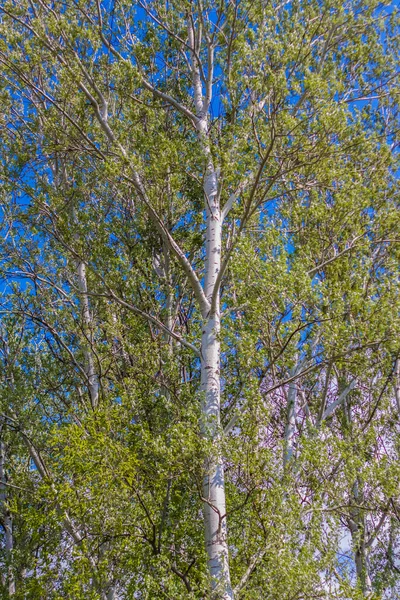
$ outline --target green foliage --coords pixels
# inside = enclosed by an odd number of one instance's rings
[[[203,529],[202,481],[207,457],[214,451],[223,459],[225,474],[229,544],[231,576],[237,599],[299,600],[309,598],[353,600],[395,598],[399,595],[399,343],[398,78],[399,50],[398,17],[394,3],[322,1],[292,2],[99,2],[47,3],[15,0],[0,6],[1,200],[3,244],[1,248],[0,419],[4,471],[0,479],[0,531],[1,598],[91,599],[212,599]],[[221,208],[227,207],[222,233],[222,264],[228,263],[221,282],[221,416],[216,441],[201,436],[200,347],[204,317],[182,255],[202,285],[206,268],[207,201],[203,189],[211,163],[215,166]],[[204,98],[208,77],[213,95],[207,115],[207,132],[200,135],[194,85],[197,68]],[[291,384],[295,386],[294,433],[289,437]],[[13,549],[6,548],[6,516],[12,520]],[[198,46],[190,48],[189,29],[193,28]]]

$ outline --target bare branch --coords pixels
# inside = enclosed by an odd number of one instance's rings
[[[355,387],[356,383],[356,379],[354,379],[341,393],[336,400],[329,405],[324,412],[322,417],[321,422],[330,416],[335,410],[339,405],[341,405],[350,392]]]

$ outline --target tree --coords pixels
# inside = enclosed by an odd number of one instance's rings
[[[398,478],[393,391],[399,349],[397,250],[398,44],[395,7],[375,2],[159,2],[107,3],[83,1],[50,4],[20,0],[1,4],[2,132],[4,314],[20,331],[25,344],[4,381],[2,430],[19,438],[18,452],[30,460],[22,475],[33,495],[12,491],[2,496],[3,514],[20,518],[21,536],[48,532],[24,578],[13,587],[20,556],[5,543],[9,595],[34,593],[48,597],[135,597],[252,598],[256,593],[273,598],[330,597],[385,592],[384,570],[396,575]],[[342,527],[350,530],[356,570],[356,583],[337,565]],[[384,560],[379,553],[379,535],[389,536],[391,549]],[[3,453],[2,468],[17,478],[19,470]]]

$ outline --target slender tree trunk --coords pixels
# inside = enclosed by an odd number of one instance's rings
[[[285,470],[293,457],[294,446],[294,442],[296,427],[297,397],[297,384],[295,380],[289,384],[288,396],[287,417],[285,431],[284,454],[283,464]],[[289,376],[294,376],[296,373],[296,369],[292,369]]]
[[[209,314],[204,316],[201,346],[201,381],[203,422],[202,426],[203,434],[211,445],[211,452],[206,462],[203,486],[205,537],[209,569],[214,597],[225,600],[233,600],[233,593],[230,580],[228,542],[227,538],[226,505],[224,471],[220,446],[221,438],[220,404],[220,306],[219,293]],[[210,304],[212,298],[221,260],[221,224],[219,202],[217,190],[217,176],[210,165],[205,180],[206,211],[207,217],[205,275],[205,292]]]
[[[79,262],[77,270],[78,278],[78,284],[81,295],[83,328],[86,339],[85,346],[85,351],[86,369],[88,380],[88,387],[91,405],[94,411],[98,405],[99,395],[99,379],[95,367],[94,357],[92,349],[93,343],[93,320],[90,308],[87,283],[86,268],[84,262]],[[101,591],[102,600],[113,600],[115,597],[115,584],[104,584],[98,580],[95,574],[95,584]],[[104,553],[109,547],[110,543],[108,540],[103,546]],[[73,534],[76,536],[76,532]]]
[[[220,395],[220,290],[218,283],[218,276],[221,266],[222,224],[220,205],[219,174],[214,164],[208,127],[209,123],[208,113],[212,97],[214,49],[210,40],[205,33],[207,52],[207,82],[203,82],[198,62],[202,38],[202,26],[195,30],[194,21],[188,20],[188,39],[192,52],[192,79],[197,120],[195,124],[205,161],[206,170],[203,183],[206,220],[204,292],[210,306],[209,312],[202,314],[203,320],[201,346],[201,354],[202,434],[211,446],[206,462],[203,488],[205,543],[208,556],[208,567],[211,583],[213,600],[233,600],[234,596],[230,579],[228,542],[227,537],[226,500],[223,462],[221,448]],[[205,93],[203,93],[203,83],[205,83]]]
[[[99,395],[99,382],[95,367],[95,363],[92,350],[93,340],[93,322],[90,307],[87,283],[86,267],[84,262],[79,261],[77,265],[77,273],[78,285],[81,296],[83,331],[86,338],[84,353],[85,357],[88,389],[92,408],[94,409],[97,407]],[[59,159],[50,164],[53,173],[56,188],[63,190],[68,188],[68,178],[66,165],[64,161]],[[71,218],[73,226],[77,221],[75,212],[72,208],[71,214]]]
[[[400,359],[397,359],[396,362],[395,366],[394,379],[394,387],[396,404],[398,412],[399,417],[400,415]]]
[[[348,522],[352,540],[357,583],[362,591],[363,595],[368,596],[372,591],[372,586],[369,571],[369,566],[368,553],[366,545],[367,534],[366,530],[365,511],[361,508],[364,502],[364,498],[363,483],[360,477],[357,477],[352,487],[350,494],[353,506],[351,507]],[[346,393],[344,401],[344,415],[353,437],[352,431],[353,417],[351,406]],[[340,394],[339,397],[348,390],[352,389],[345,381],[339,378],[338,381]]]
[[[205,534],[205,539],[208,556],[209,571],[212,579],[212,588],[216,592],[215,597],[226,600],[234,598],[230,583],[228,556],[224,471],[220,447],[221,428],[220,427],[220,344],[218,338],[220,329],[219,322],[219,314],[214,317],[207,319],[204,325],[202,339],[201,388],[202,392],[203,434],[211,445],[211,450],[206,462],[203,486]]]
[[[87,339],[85,344],[86,346],[85,350],[86,368],[88,379],[88,386],[91,403],[93,410],[97,407],[99,395],[99,383],[97,374],[95,369],[93,353],[91,348],[93,343],[92,320],[90,309],[87,286],[86,267],[83,262],[79,262],[77,271],[78,275],[78,284],[82,299],[82,313],[84,332]]]
[[[0,507],[1,515],[0,513],[1,524],[3,525],[5,536],[5,554],[8,565],[6,573],[4,575],[6,587],[9,597],[12,597],[16,592],[15,580],[11,564],[14,543],[13,532],[13,521],[9,511],[6,505],[7,501],[7,492],[5,466],[6,464],[6,447],[3,439],[0,437]],[[2,432],[0,428],[0,435],[2,437]]]
[[[283,464],[284,468],[287,468],[293,457],[294,451],[294,446],[296,430],[296,416],[298,408],[298,382],[294,379],[289,385],[287,400],[287,413],[285,429]],[[296,363],[289,373],[290,377],[294,377],[300,373],[306,363],[306,359],[297,357]],[[311,357],[318,340],[318,336],[315,337],[311,345]]]
[[[363,501],[362,486],[361,482],[358,478],[353,485],[352,494],[353,501],[355,506],[350,510],[350,529],[353,545],[357,582],[366,597],[372,592],[372,585],[370,577],[368,555],[366,545],[366,527],[364,511],[358,507]]]

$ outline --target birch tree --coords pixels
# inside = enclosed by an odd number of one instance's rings
[[[2,314],[27,322],[40,352],[29,349],[15,369],[29,381],[29,397],[18,398],[18,411],[3,393],[4,425],[23,439],[31,467],[25,474],[38,501],[26,509],[32,533],[39,531],[33,515],[41,511],[41,500],[53,509],[49,528],[57,532],[57,545],[41,548],[36,566],[15,591],[22,596],[30,579],[46,597],[186,597],[228,600],[266,595],[272,598],[330,597],[385,592],[377,569],[375,579],[365,560],[388,522],[396,523],[398,494],[392,492],[399,475],[392,463],[398,450],[392,436],[390,396],[398,363],[398,217],[397,211],[398,63],[397,15],[392,3],[138,2],[16,2],[1,3],[3,225],[4,239],[1,267],[5,288]],[[382,454],[382,422],[391,441],[391,455],[384,470],[389,485],[379,488],[378,519],[367,533],[364,507],[372,482],[382,477],[368,453],[368,444]],[[356,580],[337,570],[342,520],[352,532]],[[356,474],[355,436],[359,436],[366,484]],[[395,571],[396,526],[390,528],[392,550],[384,568]],[[377,397],[365,381],[374,372],[383,386]],[[36,406],[35,426],[25,423],[24,410]],[[28,360],[41,356],[41,367],[33,371]],[[15,595],[10,574],[8,595]]]

